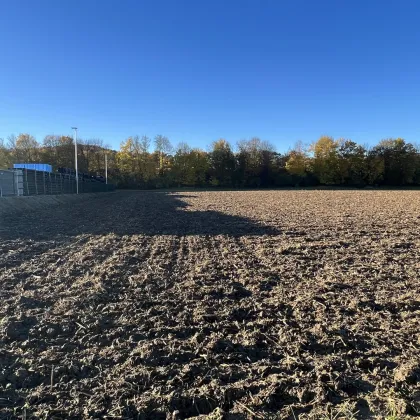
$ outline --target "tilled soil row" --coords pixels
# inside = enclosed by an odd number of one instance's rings
[[[413,418],[420,415],[420,192],[398,191],[260,191],[256,192],[204,192],[184,193],[120,192],[73,206],[70,213],[64,206],[32,214],[8,215],[0,224],[0,418],[123,418],[178,419],[194,417],[228,419],[264,418],[289,419]]]

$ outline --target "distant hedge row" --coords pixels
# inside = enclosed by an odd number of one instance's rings
[[[131,136],[122,143],[118,151],[109,149],[99,140],[80,141],[78,148],[78,161],[80,171],[104,176],[106,154],[108,158],[108,177],[120,187],[137,188],[203,187],[254,188],[308,186],[324,185],[360,187],[371,185],[400,186],[411,186],[420,185],[420,152],[418,147],[399,138],[383,140],[373,147],[367,148],[352,141],[323,136],[308,147],[298,144],[285,154],[277,153],[272,145],[257,138],[239,142],[235,150],[223,139],[213,142],[207,152],[181,143],[174,149],[166,137],[159,135],[154,138],[154,151],[150,151],[152,142],[148,137]],[[54,168],[74,166],[74,146],[72,138],[67,136],[46,136],[41,145],[30,134],[21,134],[17,137],[11,136],[6,143],[0,140],[0,167],[8,167],[17,162],[39,162],[52,164]]]

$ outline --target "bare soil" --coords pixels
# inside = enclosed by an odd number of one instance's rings
[[[420,191],[259,191],[255,192],[119,192],[68,206],[55,207],[41,212],[9,214],[0,220],[0,418],[121,418],[180,419],[193,417],[219,419],[400,419],[420,416]]]

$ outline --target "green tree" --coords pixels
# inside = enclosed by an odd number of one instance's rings
[[[52,135],[47,135],[44,139],[42,144],[41,151],[41,157],[44,162],[52,165],[56,169],[60,167],[74,168],[74,145],[73,140],[70,136]]]
[[[366,184],[371,185],[376,185],[380,183],[383,179],[384,175],[384,161],[382,157],[378,154],[376,150],[371,149],[367,152],[366,161],[366,171],[365,180]]]
[[[365,182],[367,173],[366,150],[365,148],[350,140],[339,140],[338,157],[338,167],[339,183],[342,184],[352,186],[362,186]]]
[[[420,185],[420,144],[417,144],[413,147],[415,147],[416,153],[416,169],[414,177],[414,182],[416,185]]]
[[[159,163],[159,174],[162,175],[165,170],[168,166],[169,161],[168,156],[172,151],[172,146],[168,138],[162,135],[156,135],[154,139],[155,150],[158,155]]]
[[[96,139],[92,139],[82,140],[78,141],[79,158],[81,171],[92,174],[104,176],[105,170],[105,159],[106,147],[101,139]]]
[[[267,182],[270,177],[270,172],[272,165],[272,159],[274,155],[274,147],[269,143],[263,141],[257,137],[254,137],[249,140],[243,140],[238,143],[238,149],[239,151],[237,159],[238,163],[237,168],[237,185],[242,186],[255,187],[266,186]]]
[[[124,184],[128,186],[147,187],[152,187],[156,176],[155,169],[155,164],[151,155],[148,150],[150,146],[150,139],[146,136],[134,136],[128,138],[125,142],[121,143],[120,150],[117,154],[116,159],[116,164]]]
[[[199,149],[192,149],[185,143],[180,143],[173,158],[173,168],[174,180],[178,186],[201,186],[205,185],[209,167],[207,154]]]
[[[5,144],[4,140],[0,138],[0,168],[6,169],[11,166],[11,159],[10,153],[8,149]]]
[[[399,138],[395,139],[390,139],[382,140],[379,144],[372,149],[372,152],[377,158],[382,160],[384,169],[383,174],[383,184],[388,185],[406,185],[413,184],[415,180],[417,169],[418,154],[416,148],[410,143],[406,143],[404,139]]]
[[[289,151],[286,160],[286,166],[285,164],[286,169],[291,175],[295,175],[301,177],[305,177],[307,173],[309,166],[309,158],[304,146],[301,142],[298,142],[293,149]]]
[[[294,177],[287,169],[287,162],[290,157],[286,154],[274,153],[272,160],[272,168],[273,178],[271,181],[271,185],[276,186],[282,187],[291,186],[295,185]]]
[[[185,185],[189,185],[190,176],[189,171],[190,167],[189,156],[191,152],[191,148],[186,143],[182,142],[178,144],[175,152],[173,160],[173,167],[174,181],[178,186]]]
[[[197,186],[204,186],[206,183],[209,168],[209,164],[208,157],[207,153],[199,149],[192,149],[187,157],[188,161],[188,173],[186,181],[186,185]]]
[[[120,175],[120,182],[125,186],[135,186],[138,181],[135,164],[134,157],[134,142],[132,137],[130,137],[124,141],[120,145],[120,149],[116,155],[116,166]]]
[[[155,165],[151,156],[149,150],[151,144],[151,140],[148,136],[144,135],[139,139],[137,135],[135,138],[135,156],[137,164],[137,170],[143,182],[144,186],[152,186],[152,182],[156,175]]]
[[[220,139],[212,143],[212,149],[209,154],[209,171],[211,183],[214,186],[228,187],[232,185],[235,168],[235,158],[230,145],[225,139]]]

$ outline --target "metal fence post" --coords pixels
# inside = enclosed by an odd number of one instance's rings
[[[17,171],[13,171],[14,181],[15,181],[16,195],[19,196],[23,195],[23,174],[21,170],[15,170]]]

